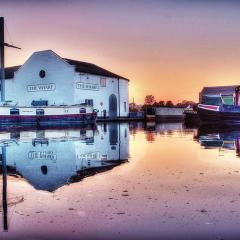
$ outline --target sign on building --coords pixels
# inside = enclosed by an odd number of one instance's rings
[[[27,91],[30,92],[46,91],[51,91],[55,90],[55,84],[51,83],[52,84],[44,84],[32,85],[28,85],[27,87]]]
[[[99,90],[99,86],[98,84],[94,84],[81,82],[77,82],[76,85],[76,87],[77,89],[88,90],[98,91]]]

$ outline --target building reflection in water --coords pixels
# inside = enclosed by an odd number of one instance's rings
[[[212,127],[208,126],[203,126],[198,129],[196,136],[195,134],[195,138],[200,144],[200,145],[207,149],[213,148],[217,148],[221,150],[235,150],[238,157],[239,155],[240,157],[240,128],[235,127],[235,128]]]
[[[128,160],[129,150],[129,128],[127,124],[122,124],[112,123],[108,124],[98,125],[97,128],[89,127],[79,129],[45,130],[24,131],[4,133],[0,134],[1,146],[0,150],[1,156],[5,160],[7,168],[13,173],[18,174],[25,178],[34,188],[47,191],[53,191],[65,184],[84,177],[86,175],[113,167]]]
[[[61,129],[29,130],[8,132],[0,133],[0,152],[3,180],[3,199],[2,203],[4,215],[4,229],[7,230],[7,209],[6,196],[7,190],[6,173],[20,176],[26,179],[35,189],[47,191],[51,192],[66,184],[79,181],[85,177],[93,175],[97,173],[109,170],[118,165],[128,161],[129,153],[129,128],[128,124],[110,123],[112,124],[104,124],[96,126],[88,126],[77,129]]]

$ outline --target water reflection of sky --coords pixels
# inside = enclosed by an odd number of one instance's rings
[[[238,130],[206,129],[185,129],[181,123],[173,123],[156,125],[152,124],[148,125],[140,123],[98,125],[96,128],[51,130],[37,131],[22,131],[13,134],[6,132],[1,134],[2,145],[5,150],[6,161],[9,166],[8,185],[8,216],[9,230],[3,234],[6,239],[22,238],[53,239],[79,239],[79,235],[85,239],[127,239],[132,238],[145,239],[149,237],[157,239],[231,239],[240,234],[239,226],[240,216],[239,189],[240,163],[237,151]],[[126,160],[127,164],[119,164]],[[223,145],[214,143],[220,141]],[[90,169],[99,169],[96,172]]]

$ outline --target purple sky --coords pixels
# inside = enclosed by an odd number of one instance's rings
[[[94,63],[130,79],[130,98],[135,97],[135,102],[142,103],[146,94],[153,94],[157,100],[166,100],[171,99],[176,102],[186,99],[198,101],[198,93],[204,85],[231,85],[240,83],[240,1],[202,0],[190,1],[172,0],[160,1],[147,0],[111,1],[69,1],[65,0],[45,1],[8,1],[0,1],[0,15],[4,16],[11,37],[6,33],[7,42],[12,42],[24,49],[20,51],[7,48],[6,61],[7,66],[22,64],[34,51],[48,49],[52,49],[61,56]]]

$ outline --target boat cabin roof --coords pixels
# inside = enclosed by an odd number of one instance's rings
[[[200,95],[214,95],[212,96],[217,95],[230,95],[234,94],[236,88],[240,86],[237,85],[232,85],[234,86],[225,86],[209,87],[204,87],[200,93]]]

